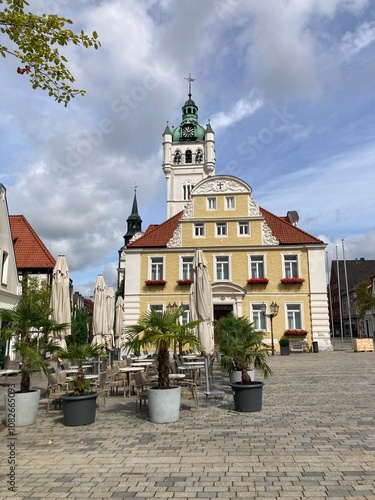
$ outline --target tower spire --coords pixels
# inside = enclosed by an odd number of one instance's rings
[[[189,77],[185,77],[184,79],[188,80],[189,84],[189,91],[188,96],[190,100],[192,96],[191,89],[191,81],[192,83],[195,79],[191,77],[191,73],[189,73]]]

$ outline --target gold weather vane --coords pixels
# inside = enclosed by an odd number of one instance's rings
[[[191,82],[195,81],[195,79],[191,77],[191,73],[189,73],[189,77],[185,77],[184,79],[188,80],[189,84],[189,93],[188,95],[191,100],[192,93],[191,95]]]

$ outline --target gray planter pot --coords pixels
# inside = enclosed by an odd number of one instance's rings
[[[148,388],[148,401],[150,421],[154,423],[166,423],[178,421],[179,417],[181,394],[181,386],[168,389],[162,389]]]
[[[290,353],[290,351],[289,346],[280,346],[280,355],[289,355]]]
[[[38,390],[33,390],[27,393],[13,393],[9,392],[4,394],[4,399],[6,419],[6,425],[9,427],[18,427],[31,425],[36,423],[39,404],[40,394],[41,390],[37,389]]]
[[[77,397],[66,394],[61,397],[63,404],[63,409],[64,425],[69,426],[76,426],[87,425],[95,422],[96,412],[96,406],[97,392],[84,396],[79,396]]]
[[[233,392],[235,410],[241,412],[252,412],[261,411],[262,407],[262,398],[263,382],[258,382],[256,381],[249,385],[240,383],[230,384]]]

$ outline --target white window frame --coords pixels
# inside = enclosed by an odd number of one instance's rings
[[[182,184],[183,195],[183,200],[186,201],[191,199],[191,193],[194,187],[194,186],[191,181],[187,181]]]
[[[239,221],[238,224],[238,236],[243,237],[250,236],[250,225],[249,221]],[[247,228],[247,232],[241,232],[241,227],[246,228]]]
[[[165,270],[165,258],[162,256],[150,256],[149,259],[149,274],[150,280],[164,280]],[[157,259],[157,262],[154,261]]]
[[[219,237],[226,237],[228,236],[228,232],[227,223],[225,222],[217,222],[216,225],[216,236]]]
[[[207,197],[207,210],[213,211],[211,210],[217,210],[217,197]]]
[[[286,329],[297,330],[303,329],[303,307],[302,303],[293,302],[289,302],[285,304],[285,313]],[[299,314],[299,319],[298,317]]]
[[[229,255],[214,255],[214,260],[215,280],[218,281],[230,281],[231,279],[231,260]],[[219,274],[226,275],[227,273],[227,277],[219,277]],[[219,262],[221,259],[220,272],[221,273],[217,272],[219,271]]]
[[[298,253],[292,253],[288,254],[284,254],[282,255],[283,261],[283,278],[300,278],[300,257]],[[293,264],[295,264],[294,268],[293,269]]]
[[[192,279],[190,280],[194,279],[193,262],[193,256],[190,255],[180,256],[180,279],[185,280]]]
[[[182,315],[180,316],[179,320],[181,325],[184,325],[190,322],[190,308],[188,303],[183,303],[180,305],[184,307],[184,311]]]
[[[153,310],[152,309],[159,313],[161,316],[164,312],[165,308],[163,303],[149,303],[148,308],[149,306],[149,310]]]
[[[266,276],[266,259],[264,254],[253,254],[249,255],[249,274],[250,278],[254,279],[259,278],[265,278]]]
[[[225,196],[225,210],[235,210],[236,208],[236,200],[235,196]]]
[[[197,238],[201,238],[205,237],[205,223],[201,222],[196,222],[198,223],[194,223],[193,230],[193,237]],[[202,234],[197,234],[197,233],[201,233]]]
[[[6,286],[8,282],[8,272],[9,256],[8,252],[4,251],[2,253],[1,259],[2,257],[1,272],[1,284]]]
[[[260,331],[267,331],[267,317],[261,312],[261,308],[262,304],[260,303],[251,303],[251,320],[253,324],[255,330]]]

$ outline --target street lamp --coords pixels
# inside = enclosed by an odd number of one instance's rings
[[[275,355],[274,345],[273,326],[273,318],[278,315],[279,305],[275,302],[273,301],[270,306],[270,311],[271,311],[268,315],[266,312],[267,308],[265,303],[262,303],[261,307],[261,311],[264,316],[270,318],[271,326],[271,345],[272,355]]]

